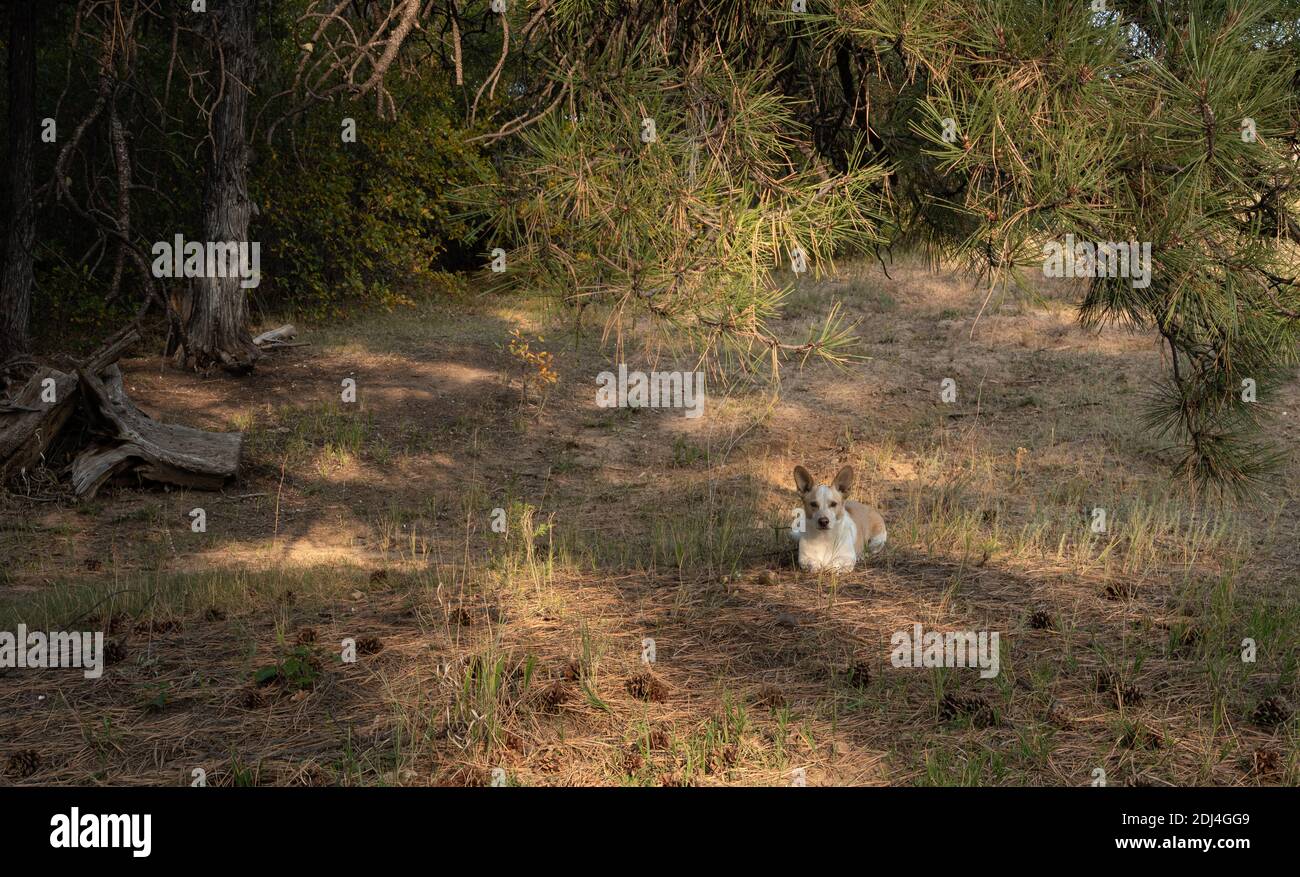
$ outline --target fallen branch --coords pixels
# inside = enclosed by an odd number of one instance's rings
[[[238,472],[242,434],[209,432],[178,425],[159,423],[136,408],[125,392],[120,370],[115,364],[104,371],[104,381],[88,370],[77,371],[92,419],[98,420],[106,437],[80,452],[71,464],[74,490],[79,497],[91,497],[110,477],[130,471],[146,479],[197,489],[218,489]]]
[[[43,366],[35,372],[20,392],[0,409],[0,481],[6,482],[39,463],[53,440],[64,426],[75,409],[77,397],[77,381],[75,376]]]
[[[263,333],[253,338],[253,344],[262,347],[288,346],[287,342],[296,337],[297,329],[291,324],[286,324]]]

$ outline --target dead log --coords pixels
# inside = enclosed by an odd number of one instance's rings
[[[72,485],[77,497],[90,498],[114,475],[133,473],[144,479],[198,489],[217,489],[237,474],[242,440],[241,433],[214,433],[178,425],[159,423],[138,409],[126,394],[120,369],[115,364],[104,366],[137,336],[134,330],[121,332],[87,360],[75,375],[42,366],[12,399],[0,400],[0,483],[6,483],[43,462],[57,435],[70,429],[70,420],[79,424],[77,435],[84,435],[84,425],[90,425],[95,436],[91,443],[75,454],[70,469]]]
[[[91,418],[98,423],[103,438],[80,452],[72,463],[72,479],[75,492],[79,497],[90,498],[106,480],[117,474],[132,471],[145,479],[199,489],[217,489],[237,474],[242,440],[241,433],[215,433],[178,425],[159,423],[138,409],[126,394],[120,369],[114,364],[103,371],[103,381],[93,372],[83,368],[78,371],[86,408]]]
[[[77,377],[44,366],[35,372],[17,396],[0,406],[0,483],[5,483],[36,465],[75,409],[78,396]]]
[[[128,347],[140,338],[140,332],[137,326],[133,324],[128,324],[113,335],[84,361],[80,367],[92,373],[97,374],[101,373],[108,365],[116,362]]]
[[[253,343],[259,347],[266,346],[274,347],[292,340],[296,335],[296,328],[291,324],[287,324],[263,333],[253,339]]]
[[[92,499],[100,487],[113,476],[129,471],[139,462],[135,447],[129,444],[115,444],[94,443],[81,450],[74,459],[70,468],[71,482],[75,495],[83,499]]]

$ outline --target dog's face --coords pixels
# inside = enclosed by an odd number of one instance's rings
[[[854,481],[854,472],[850,466],[843,467],[830,484],[814,484],[809,472],[803,466],[796,466],[794,472],[796,487],[801,496],[808,529],[828,530],[839,523],[845,512],[844,505],[845,499]]]

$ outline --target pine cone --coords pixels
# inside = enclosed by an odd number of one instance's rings
[[[1281,765],[1278,753],[1273,750],[1261,748],[1254,751],[1252,758],[1252,764],[1253,772],[1262,777],[1274,776],[1279,773]]]
[[[771,684],[764,684],[754,696],[752,703],[757,707],[770,710],[783,709],[786,705],[786,698],[780,688]]]
[[[1059,730],[1071,730],[1073,727],[1073,722],[1068,713],[1056,704],[1052,704],[1048,709],[1046,715],[1046,721],[1051,725]]]
[[[1164,747],[1164,739],[1158,731],[1140,724],[1129,728],[1121,737],[1120,744],[1129,749],[1136,749],[1157,750]]]
[[[103,661],[106,666],[114,665],[126,659],[127,655],[127,651],[124,638],[120,640],[112,640],[105,644],[103,654]]]
[[[42,761],[40,754],[34,749],[25,749],[12,752],[8,758],[7,771],[10,775],[21,778],[31,777],[41,767]]]
[[[1291,709],[1284,699],[1279,696],[1271,696],[1260,701],[1253,713],[1252,720],[1257,726],[1270,729],[1274,728],[1288,721],[1292,715]]]
[[[656,702],[662,702],[668,698],[668,688],[659,678],[649,671],[641,671],[627,680],[626,689],[630,695],[637,699]]]
[[[865,660],[856,660],[845,670],[845,675],[850,683],[856,687],[861,688],[867,686],[870,681],[870,663]]]
[[[558,711],[560,705],[570,698],[570,690],[562,680],[555,680],[539,693],[539,708],[544,712],[552,713]]]
[[[940,703],[939,708],[940,718],[944,721],[951,721],[961,716],[968,716],[974,727],[988,727],[996,724],[996,717],[992,708],[986,699],[979,695],[963,695],[951,693],[946,693]]]
[[[1108,583],[1103,590],[1103,595],[1106,599],[1114,601],[1128,601],[1136,598],[1138,589],[1136,583],[1131,581],[1120,581]]]
[[[738,753],[736,744],[729,744],[709,753],[706,760],[705,772],[709,774],[715,774],[723,772],[734,766]]]
[[[356,640],[356,649],[358,654],[363,655],[371,655],[376,654],[383,650],[384,645],[378,637],[370,636],[360,638]]]
[[[1032,629],[1039,630],[1056,630],[1056,625],[1054,620],[1050,614],[1045,610],[1040,609],[1034,612],[1030,619],[1030,625]]]
[[[1171,637],[1171,655],[1175,657],[1185,657],[1193,655],[1204,639],[1204,633],[1200,628],[1194,625],[1175,627]]]
[[[1096,689],[1098,693],[1108,694],[1113,705],[1117,708],[1121,706],[1132,707],[1142,704],[1144,696],[1140,688],[1129,683],[1107,670],[1101,670],[1097,676]]]

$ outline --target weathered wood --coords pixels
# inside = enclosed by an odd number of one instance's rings
[[[168,464],[151,462],[149,450],[128,442],[119,444],[97,443],[88,446],[75,457],[70,470],[71,483],[75,494],[81,499],[91,499],[106,482],[119,475],[134,474],[143,479],[198,489],[218,490],[225,482],[228,476],[213,476],[177,468]]]
[[[88,420],[98,437],[74,456],[70,471],[73,489],[79,498],[93,497],[101,486],[116,475],[131,473],[143,479],[199,489],[217,489],[237,474],[242,441],[240,433],[215,433],[172,424],[160,424],[138,409],[126,394],[120,369],[111,364],[97,374],[99,364],[135,339],[135,330],[121,332],[73,375],[41,367],[14,397],[0,402],[0,480],[7,481],[38,464],[53,441],[79,408],[78,423]]]
[[[296,335],[296,328],[291,324],[286,324],[275,329],[263,333],[253,338],[253,344],[260,346],[277,346],[293,339]]]
[[[130,470],[139,463],[139,449],[130,444],[105,444],[95,443],[87,446],[76,455],[71,466],[71,481],[75,494],[81,499],[92,499],[100,487],[114,475]]]
[[[126,394],[120,369],[114,364],[103,371],[104,379],[85,369],[78,371],[86,405],[92,416],[101,422],[105,439],[79,454],[73,464],[73,486],[79,496],[92,495],[109,477],[134,467],[135,472],[146,479],[200,489],[215,489],[237,474],[242,440],[241,433],[215,433],[178,425],[159,423],[138,409]]]
[[[97,374],[110,364],[117,362],[124,350],[140,338],[140,330],[134,324],[130,324],[117,332],[83,362],[81,367],[92,373]]]
[[[0,482],[6,482],[36,465],[75,409],[79,391],[76,376],[45,367],[36,371],[16,397],[0,408]],[[52,380],[53,401],[48,401],[46,380]]]

